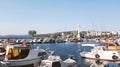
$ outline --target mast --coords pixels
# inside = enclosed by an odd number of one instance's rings
[[[77,34],[78,32],[77,37],[79,40],[80,38],[80,25],[78,25],[78,27]]]

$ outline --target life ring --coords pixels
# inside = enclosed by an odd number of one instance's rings
[[[114,55],[113,54],[112,59],[116,60],[117,58],[118,60],[118,56]]]
[[[98,54],[95,55],[96,58],[100,58],[100,55]]]

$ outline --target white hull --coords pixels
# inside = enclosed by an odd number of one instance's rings
[[[15,60],[5,61],[1,61],[1,63],[6,64],[8,65],[6,66],[23,66],[33,64],[35,66],[33,67],[37,67],[37,64],[41,61],[40,58],[35,58],[37,59],[33,59],[21,60]]]
[[[109,52],[106,54],[102,54],[102,53],[98,55],[101,57],[97,58],[95,55],[97,54],[92,54],[89,52],[85,52],[87,53],[83,52],[79,54],[82,55],[80,56],[84,58],[95,59],[96,60],[97,59],[109,61],[120,61],[120,57],[118,55],[118,59],[113,59],[111,54],[109,54]]]
[[[7,47],[6,55],[6,57],[10,48],[19,49],[20,50],[21,48],[21,52],[19,52],[19,54],[17,58],[12,57],[14,58],[5,57],[3,61],[1,61],[1,65],[10,67],[14,67],[15,65],[15,67],[20,66],[33,65],[35,66],[33,67],[37,67],[37,66],[42,59],[46,59],[45,58],[47,55],[46,51],[42,49],[32,49],[28,47],[18,46],[20,45],[13,45],[15,46],[11,45]],[[25,53],[23,51],[24,49]]]

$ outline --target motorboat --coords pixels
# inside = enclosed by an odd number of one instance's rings
[[[38,63],[39,65],[42,59],[43,60],[46,56],[47,58],[47,54],[46,50],[42,49],[37,48],[39,49],[33,49],[29,46],[25,46],[15,45],[7,45],[6,48],[5,59],[4,57],[3,61],[0,61],[1,65],[4,66],[12,67],[23,66],[31,65],[33,67],[37,67]]]
[[[84,51],[80,53],[80,54],[82,58],[86,58],[98,60],[98,59],[101,60],[114,61],[119,61],[120,59],[120,51],[117,51],[109,50],[105,47],[107,46],[99,46],[95,45],[97,46],[92,47],[91,51],[89,52]]]
[[[38,67],[77,67],[76,61],[70,58],[69,58],[64,61],[61,60],[60,56],[53,56],[51,55],[47,58],[49,59],[43,60],[42,59],[41,65]]]

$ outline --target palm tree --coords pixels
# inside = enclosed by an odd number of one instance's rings
[[[27,33],[33,37],[35,36],[37,32],[35,30],[31,30]]]

